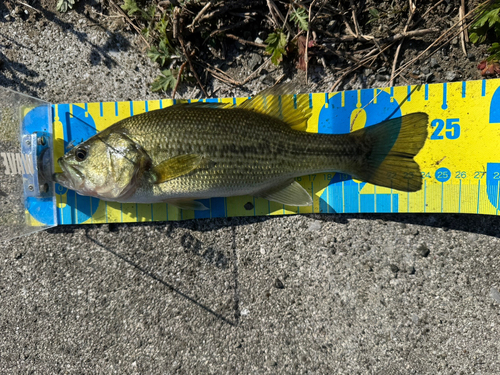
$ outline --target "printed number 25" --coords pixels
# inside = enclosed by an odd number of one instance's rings
[[[432,140],[441,140],[445,138],[441,134],[445,128],[446,129],[445,134],[446,138],[452,140],[459,139],[461,131],[458,118],[454,118],[452,119],[446,119],[446,123],[441,119],[436,119],[432,121],[431,126],[436,128],[430,138]]]

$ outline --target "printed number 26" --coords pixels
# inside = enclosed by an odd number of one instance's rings
[[[446,119],[446,123],[441,119],[436,119],[432,121],[431,126],[436,128],[430,138],[432,140],[441,140],[445,138],[441,134],[445,128],[446,129],[445,134],[446,138],[452,140],[458,139],[460,136],[460,130],[459,119],[455,118],[451,119]]]

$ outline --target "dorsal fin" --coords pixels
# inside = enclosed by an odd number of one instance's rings
[[[305,130],[307,126],[307,121],[311,115],[311,109],[309,103],[309,96],[305,94],[295,95],[296,91],[293,84],[291,82],[277,85],[262,91],[252,98],[248,99],[237,107],[274,117],[283,121],[296,130]]]
[[[229,107],[232,105],[230,103],[214,102],[203,102],[199,101],[201,102],[190,102],[192,103],[186,102],[177,102],[174,106],[168,107],[166,108],[172,108],[182,106],[189,106],[189,108],[224,108]]]

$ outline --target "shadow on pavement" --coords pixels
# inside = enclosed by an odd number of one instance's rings
[[[232,320],[225,317],[204,304],[201,303],[194,298],[167,282],[158,275],[145,269],[139,264],[133,261],[125,256],[114,250],[110,247],[105,245],[96,239],[91,237],[87,232],[86,237],[92,242],[101,248],[109,252],[134,268],[144,275],[149,277],[165,286],[173,292],[220,320],[232,326],[237,326],[239,322],[239,303],[238,280],[237,282],[238,274],[237,262],[235,260],[233,273],[235,285],[234,308],[234,319]],[[236,256],[236,250],[235,241],[233,238],[233,245],[232,247],[234,256]],[[233,235],[234,237],[234,230]]]

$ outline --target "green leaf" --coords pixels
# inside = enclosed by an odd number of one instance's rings
[[[148,11],[143,13],[147,16],[145,17],[149,22],[149,20],[153,20],[155,15],[156,10],[156,6],[155,5],[151,5],[147,10]]]
[[[479,28],[483,27],[486,23],[488,20],[488,14],[481,16],[473,25],[474,27]]]
[[[168,21],[168,17],[167,19],[165,14],[160,21],[156,24],[155,29],[156,30],[159,32],[161,39],[167,39],[167,28],[169,23]]]
[[[152,46],[147,52],[147,56],[154,62],[155,62],[159,59],[161,54],[159,53],[158,49],[154,46]]]
[[[499,62],[500,60],[500,51],[499,51],[495,53],[490,56],[487,60],[493,62]]]
[[[266,40],[267,46],[265,51],[271,55],[271,60],[273,64],[278,65],[282,60],[282,56],[285,55],[286,57],[286,52],[285,48],[287,44],[287,38],[285,34],[284,34],[282,30],[278,29],[275,33],[271,33]]]
[[[137,5],[136,1],[134,0],[125,0],[123,5],[121,5],[121,7],[123,10],[127,12],[128,16],[132,16],[133,14],[137,12],[141,12],[141,10]]]
[[[370,8],[369,11],[370,15],[374,18],[379,18],[379,11],[375,8]]]
[[[159,62],[160,66],[164,66],[170,59],[172,49],[167,39],[162,39],[157,47],[153,45],[147,52],[147,56],[154,62]]]
[[[495,24],[500,21],[498,15],[500,11],[500,8],[490,11],[488,14],[488,23],[490,27],[494,27]]]
[[[493,1],[495,2],[490,2],[484,6],[480,8],[477,12],[477,17],[469,29],[471,33],[470,36],[470,41],[473,43],[481,43],[485,42],[488,37],[488,33],[491,36],[492,35],[491,30],[495,33],[498,38],[500,38],[500,0]]]
[[[309,27],[308,22],[308,16],[304,9],[302,8],[298,8],[300,9],[294,10],[291,14],[291,20],[301,29],[307,32]]]
[[[159,51],[161,54],[160,58],[161,62],[162,67],[168,59],[169,61],[170,59],[170,49],[167,44],[169,42],[164,39],[163,38],[160,42],[159,47]]]
[[[64,13],[69,9],[67,8],[72,9],[74,4],[75,4],[75,0],[59,0],[57,4],[57,10],[62,13]]]
[[[474,44],[478,42],[479,38],[479,36],[474,32],[473,32],[469,34],[469,38],[470,42],[472,42]]]
[[[498,42],[494,42],[496,43],[493,43],[491,47],[488,50],[488,51],[490,54],[494,54],[498,52],[500,52],[500,44]]]
[[[175,77],[171,69],[166,69],[168,70],[163,70],[161,75],[158,76],[152,84],[152,91],[162,91],[160,90],[166,91],[170,89],[174,89],[177,83],[177,78]]]

